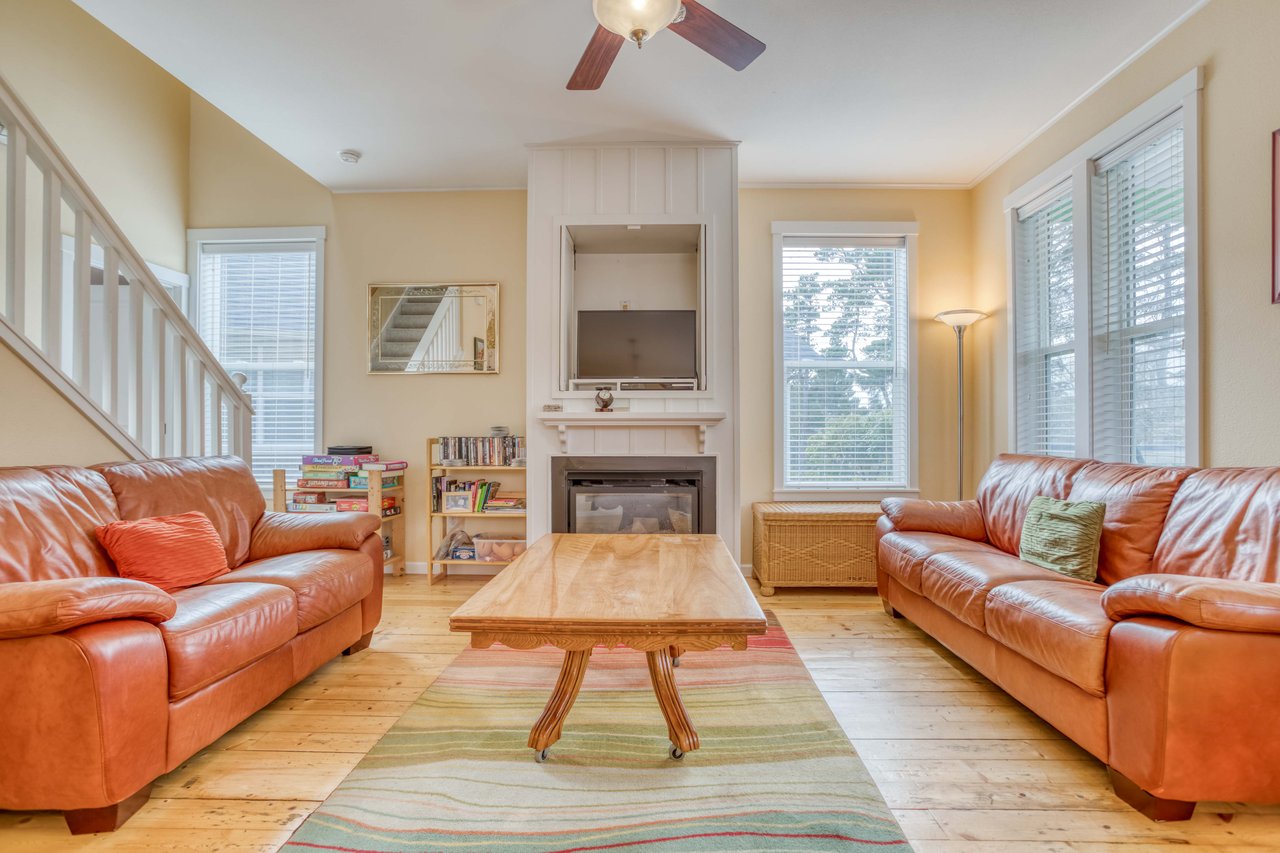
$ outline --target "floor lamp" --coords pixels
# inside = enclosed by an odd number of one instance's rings
[[[957,500],[963,500],[964,462],[964,336],[968,327],[989,315],[982,312],[970,309],[956,309],[942,312],[936,315],[935,319],[951,327],[956,334],[957,364],[957,458]]]

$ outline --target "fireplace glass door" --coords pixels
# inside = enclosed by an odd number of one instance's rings
[[[663,480],[636,480],[574,485],[570,487],[569,533],[690,533],[699,531],[697,487],[692,485],[676,485]]]

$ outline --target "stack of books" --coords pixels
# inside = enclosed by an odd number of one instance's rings
[[[369,511],[369,498],[344,496],[336,500],[330,500],[326,492],[330,490],[339,491],[368,489],[371,477],[381,477],[383,490],[401,486],[401,472],[407,468],[407,462],[383,460],[369,448],[340,448],[344,450],[369,450],[361,453],[331,453],[324,455],[307,455],[302,457],[297,488],[287,506],[289,512],[318,512]],[[401,514],[402,509],[396,496],[384,496],[381,510],[384,518]]]
[[[524,495],[498,495],[500,483],[486,480],[462,481],[443,476],[432,477],[431,488],[432,511],[444,513],[519,512],[525,509]]]
[[[507,435],[478,437],[454,436],[439,437],[440,463],[455,466],[503,466],[522,465],[526,456],[525,441],[524,437]]]

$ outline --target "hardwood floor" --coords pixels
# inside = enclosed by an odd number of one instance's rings
[[[761,602],[778,615],[918,853],[1150,853],[1201,851],[1280,850],[1280,808],[1203,803],[1191,822],[1155,825],[1126,807],[1110,793],[1102,766],[907,622],[886,618],[875,595],[858,591],[783,591]],[[482,580],[458,576],[429,588],[421,575],[387,579],[385,616],[369,651],[334,661],[157,783],[151,801],[124,827],[112,835],[71,837],[56,813],[0,813],[0,851],[275,851],[468,641],[447,631],[447,615],[478,588]]]

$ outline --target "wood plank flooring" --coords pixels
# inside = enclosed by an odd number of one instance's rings
[[[1155,824],[1131,811],[1111,794],[1101,765],[910,624],[883,616],[877,596],[867,592],[796,590],[760,600],[779,617],[918,853],[1145,853],[1280,850],[1280,807],[1203,803],[1189,823]],[[466,637],[447,632],[447,615],[481,586],[480,578],[455,577],[429,588],[421,575],[387,579],[385,615],[370,651],[332,662],[157,783],[152,799],[122,830],[110,835],[70,837],[59,814],[0,812],[0,851],[274,851],[466,644]]]

